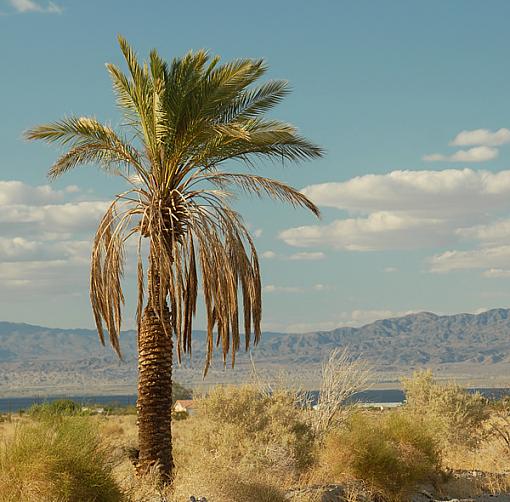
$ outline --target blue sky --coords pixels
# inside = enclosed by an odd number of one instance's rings
[[[361,324],[379,318],[412,311],[469,312],[508,305],[510,298],[510,80],[508,20],[510,5],[507,1],[322,1],[242,2],[224,1],[168,2],[0,0],[0,111],[0,319],[63,327],[91,327],[87,267],[91,235],[108,198],[123,188],[116,179],[107,178],[91,166],[80,168],[48,187],[45,173],[59,152],[54,148],[22,141],[22,132],[30,126],[70,115],[94,115],[115,125],[120,121],[104,62],[122,63],[115,35],[122,33],[143,57],[154,46],[168,59],[203,46],[226,60],[238,57],[265,57],[270,67],[269,77],[289,79],[294,92],[272,113],[292,123],[327,150],[326,158],[294,167],[266,166],[260,171],[301,188],[323,209],[323,220],[270,202],[243,201],[238,204],[255,234],[261,258],[264,288],[264,327],[270,330],[303,331]],[[126,325],[132,324],[134,279],[128,270]],[[204,326],[200,314],[195,327]]]

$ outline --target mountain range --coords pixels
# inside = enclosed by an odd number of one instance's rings
[[[510,309],[494,309],[478,314],[437,315],[425,312],[376,321],[361,327],[344,327],[333,330],[298,334],[268,332],[263,334],[261,341],[250,356],[244,353],[237,356],[235,369],[223,369],[221,358],[218,354],[214,366],[206,380],[202,380],[201,364],[204,359],[205,332],[194,331],[193,358],[175,369],[175,378],[184,384],[193,385],[246,381],[254,369],[270,378],[283,371],[294,382],[298,382],[302,387],[316,388],[319,382],[321,366],[331,350],[337,347],[348,347],[352,356],[365,358],[372,366],[377,383],[395,388],[401,376],[419,368],[431,367],[440,378],[454,378],[468,385],[509,386],[510,340]],[[99,345],[96,331],[83,329],[57,329],[18,323],[0,322],[0,395],[132,393],[136,388],[136,331],[122,331],[121,339],[124,360],[119,360],[110,348]]]

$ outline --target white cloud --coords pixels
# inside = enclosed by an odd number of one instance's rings
[[[510,270],[506,269],[502,269],[492,268],[487,270],[482,273],[483,276],[489,278],[509,278],[510,276]]]
[[[13,225],[23,225],[26,233],[41,232],[60,234],[68,232],[91,231],[95,228],[108,206],[108,202],[98,201],[81,201],[39,206],[23,204],[4,205],[0,214],[0,227],[4,232],[8,226],[17,232],[21,230]]]
[[[254,230],[253,235],[257,238],[261,237],[262,233],[263,233],[263,229],[259,228]]]
[[[474,145],[495,146],[499,146],[505,144],[510,143],[510,130],[506,128],[501,128],[493,132],[487,129],[465,130],[461,131],[449,144],[453,146],[467,146]]]
[[[64,11],[60,6],[51,1],[45,6],[33,0],[9,0],[11,4],[17,12],[22,13],[35,13],[33,12],[46,13],[60,14]]]
[[[460,228],[456,230],[456,234],[465,239],[477,240],[481,242],[485,245],[490,245],[506,243],[510,243],[510,219],[502,219],[488,224],[471,226],[471,227]]]
[[[79,193],[79,188],[74,185],[70,185],[62,190],[56,190],[48,185],[32,186],[19,181],[0,181],[0,231],[2,235],[20,236],[21,234],[28,235],[33,238],[35,234],[48,236],[52,234],[57,236],[71,232],[93,231],[109,204],[104,201],[85,201],[81,200],[71,201],[65,200]]]
[[[22,261],[28,258],[32,258],[41,252],[41,242],[31,241],[27,240],[21,237],[8,238],[0,237],[0,261]]]
[[[422,156],[422,160],[430,162],[440,161],[451,162],[483,162],[495,159],[498,155],[498,150],[499,149],[485,146],[480,146],[471,148],[467,150],[461,150],[449,155],[440,154],[436,153]]]
[[[5,181],[0,181],[0,205],[3,206],[9,204],[28,204],[36,206],[37,205],[49,204],[54,202],[63,200],[65,195],[63,191],[58,191],[47,185],[43,185],[34,187],[17,180]]]
[[[510,262],[510,245],[482,248],[471,250],[453,250],[434,255],[429,259],[430,269],[431,272],[442,273],[458,270],[477,269],[489,269],[499,268],[504,269]]]
[[[427,247],[446,243],[450,239],[449,233],[442,224],[442,220],[434,219],[417,218],[403,213],[391,212],[375,212],[364,218],[352,218],[334,221],[326,225],[311,225],[288,229],[280,232],[279,237],[289,245],[299,247],[306,247],[323,245],[341,250],[358,251],[369,251],[389,249],[405,249]]]
[[[290,245],[298,247],[324,246],[353,251],[361,251],[451,246],[465,238],[475,230],[465,230],[474,227],[491,225],[493,220],[507,214],[510,209],[510,170],[495,172],[465,168],[436,171],[425,170],[417,171],[395,171],[381,175],[370,174],[353,178],[344,182],[330,182],[306,187],[301,191],[320,206],[331,207],[347,211],[351,216],[323,224],[304,226],[285,230],[280,233],[280,238]]]
[[[262,253],[261,256],[266,259],[273,259],[277,257],[277,254],[273,251],[269,250]]]
[[[32,186],[19,181],[0,181],[0,281],[2,285],[0,296],[3,301],[11,301],[18,294],[36,295],[41,294],[69,294],[89,289],[87,285],[92,235],[108,204],[103,201],[74,200],[79,192],[78,188],[72,185],[61,190],[56,190],[47,185],[39,186]]]
[[[384,174],[369,174],[356,177],[344,182],[331,182],[304,187],[302,192],[320,206],[333,207],[355,213],[370,213],[376,211],[404,211],[409,213],[429,215],[434,214],[442,214],[446,211],[452,211],[456,213],[471,214],[483,209],[507,207],[510,193],[510,170],[496,172],[466,168],[464,169],[448,169],[439,171],[425,170],[399,170]]]
[[[386,267],[382,270],[386,273],[396,273],[398,270],[398,268],[394,267]]]
[[[299,252],[291,255],[289,257],[290,260],[300,260],[311,261],[320,260],[324,259],[326,255],[322,252]]]

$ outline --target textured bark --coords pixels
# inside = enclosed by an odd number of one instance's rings
[[[173,468],[171,428],[172,394],[172,358],[173,342],[171,336],[166,335],[162,324],[151,306],[150,300],[143,313],[140,331],[138,335],[138,394],[137,405],[138,423],[139,457],[137,465],[137,472],[142,475],[152,468],[158,469],[162,482],[170,482]],[[165,305],[165,315],[171,316]],[[150,281],[158,279],[150,274]]]

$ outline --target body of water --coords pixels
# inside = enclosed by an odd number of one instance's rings
[[[46,402],[51,402],[60,399],[69,399],[82,404],[84,406],[96,405],[103,406],[121,406],[136,405],[137,395],[103,395],[101,396],[72,396],[42,397],[38,396],[32,397],[16,397],[0,398],[0,413],[12,413],[27,409],[34,404],[40,404]]]
[[[95,405],[110,406],[127,406],[136,404],[136,395],[104,395],[100,396],[69,396],[47,397],[20,397],[0,398],[0,413],[13,413],[28,409],[31,405],[54,401],[58,399],[70,399],[85,406]],[[398,389],[372,389],[357,394],[350,400],[351,402],[372,403],[399,403],[403,402],[405,397],[403,391]],[[510,396],[510,388],[478,388],[476,389],[467,389],[471,392],[478,392],[490,399],[499,399],[505,396]],[[317,402],[319,391],[312,391],[309,395],[313,405]]]

